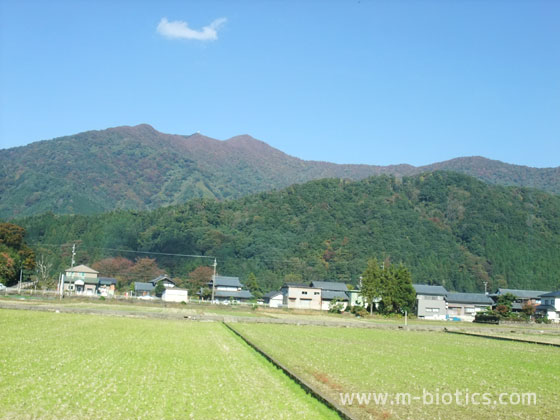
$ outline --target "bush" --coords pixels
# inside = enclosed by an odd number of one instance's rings
[[[497,324],[499,323],[500,317],[499,315],[490,311],[488,312],[480,312],[475,315],[475,317],[474,322],[478,323]]]
[[[343,312],[344,308],[344,304],[337,299],[333,299],[329,305],[329,313],[335,313],[339,314]]]
[[[550,324],[551,322],[548,318],[548,316],[546,315],[544,316],[540,316],[535,318],[536,323],[542,324],[542,323],[546,324]]]
[[[103,296],[101,296],[100,295],[99,300],[103,301],[107,299]]]
[[[359,306],[352,306],[350,310],[353,315],[360,317],[364,317],[370,314],[368,312],[365,307]]]

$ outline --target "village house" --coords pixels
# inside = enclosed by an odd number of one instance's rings
[[[419,319],[445,320],[447,315],[447,306],[446,297],[448,293],[446,289],[442,286],[436,285],[430,285],[412,284],[416,292],[416,314]]]
[[[96,295],[98,284],[98,276],[99,272],[85,265],[77,265],[79,266],[72,267],[65,270],[63,288],[65,292],[88,295]]]
[[[512,305],[512,312],[521,312],[524,305],[529,304],[534,305],[535,307],[541,304],[541,300],[540,296],[544,294],[548,293],[548,291],[522,290],[518,289],[514,289],[498,288],[494,294],[488,295],[493,298],[496,303],[500,295],[513,294],[516,298]]]
[[[175,283],[167,274],[163,274],[148,282],[134,282],[134,292],[135,296],[155,296],[155,289],[158,283],[162,283],[166,290],[167,289],[176,287]]]
[[[268,305],[269,307],[274,308],[281,308],[283,305],[283,295],[281,291],[274,291],[266,293],[263,297],[264,303]]]
[[[283,302],[284,306],[290,309],[308,309],[321,310],[322,305],[321,292],[320,288],[311,287],[309,284],[293,283],[286,283],[282,286]]]
[[[162,295],[162,300],[166,302],[175,302],[179,303],[183,302],[188,303],[188,290],[176,287],[172,287],[165,289]]]
[[[536,307],[536,313],[541,316],[546,316],[551,322],[558,323],[560,322],[560,290],[557,291],[546,293],[539,296],[541,301],[540,305]]]
[[[211,291],[214,286],[214,300],[221,303],[238,302],[245,302],[254,298],[251,292],[243,289],[243,285],[240,281],[238,277],[218,276],[214,276],[214,280],[212,280],[207,284]]]
[[[346,284],[339,282],[317,281],[312,281],[310,285],[311,287],[321,289],[321,310],[325,310],[328,311],[333,303],[337,302],[341,303],[344,309],[348,306],[349,299],[347,294],[348,290]]]
[[[117,282],[117,280],[113,278],[105,277],[99,277],[98,280],[98,288],[97,293],[101,295],[106,297],[109,296],[114,296],[116,288]]]
[[[494,302],[489,296],[483,293],[447,293],[446,297],[447,305],[447,319],[466,321],[473,322],[476,314],[477,313],[491,308]]]
[[[349,299],[348,303],[350,307],[365,307],[367,306],[367,302],[363,295],[362,296],[361,290],[349,290],[345,293],[347,293]]]

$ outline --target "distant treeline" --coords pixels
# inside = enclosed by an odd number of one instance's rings
[[[109,256],[140,257],[150,256],[173,277],[184,277],[198,265],[210,265],[214,260],[160,255],[156,253],[186,254],[216,256],[219,274],[246,277],[253,272],[264,290],[278,288],[284,280],[335,280],[356,284],[370,257],[397,263],[402,262],[411,270],[413,282],[443,285],[451,291],[482,291],[486,281],[489,289],[503,287],[551,290],[560,287],[560,197],[527,188],[491,186],[468,176],[447,172],[435,172],[401,179],[388,176],[374,177],[355,182],[336,179],[326,179],[293,186],[280,191],[258,194],[232,201],[197,199],[182,205],[161,208],[151,212],[118,211],[92,216],[59,216],[47,214],[14,221],[27,229],[26,239],[38,255],[44,254],[53,260],[55,270],[69,266],[70,244],[77,242],[77,263],[91,264]],[[154,254],[137,254],[114,251],[118,249],[149,252]]]

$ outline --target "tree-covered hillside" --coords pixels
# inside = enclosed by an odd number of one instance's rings
[[[152,212],[117,211],[95,216],[57,216],[52,213],[19,220],[26,229],[29,242],[34,244],[37,254],[48,252],[63,266],[68,263],[68,247],[55,246],[78,241],[78,262],[89,264],[108,256],[120,255],[130,258],[136,254],[114,251],[120,249],[150,252],[172,276],[184,276],[199,264],[211,264],[212,260],[157,255],[163,253],[217,256],[219,273],[246,278],[252,271],[266,289],[278,287],[284,279],[301,280],[327,279],[356,283],[370,257],[387,258],[396,263],[401,262],[410,267],[414,282],[443,284],[452,291],[482,291],[484,281],[489,281],[489,288],[504,287],[549,290],[557,287],[560,279],[560,197],[531,189],[491,186],[468,176],[445,172],[436,172],[400,179],[386,176],[374,177],[356,182],[328,179],[293,186],[278,192],[261,193],[233,201],[220,202],[206,199],[193,200],[183,205],[157,209]],[[46,244],[43,250],[37,244]]]
[[[283,188],[293,184],[324,178],[363,179],[372,175],[391,174],[399,177],[427,171],[448,170],[465,173],[494,184],[528,186],[555,193],[560,193],[560,168],[541,169],[512,165],[477,157],[456,159],[418,168],[408,165],[379,166],[367,165],[340,165],[326,162],[306,161],[288,155],[244,134],[222,142],[196,133],[190,136],[172,135],[159,132],[146,124],[133,127],[120,127],[97,131],[91,131],[16,148],[0,150],[0,217],[13,218],[28,216],[51,211],[56,214],[93,214],[118,209],[153,209],[163,206],[181,204],[192,198],[236,199],[254,193]]]

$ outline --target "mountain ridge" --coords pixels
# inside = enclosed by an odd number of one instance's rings
[[[526,186],[558,194],[560,190],[560,168],[534,168],[506,163],[477,156],[457,158],[420,167],[404,164],[382,166],[362,164],[341,164],[301,159],[288,154],[246,134],[235,136],[225,140],[217,140],[199,133],[185,135],[161,133],[147,123],[134,126],[122,126],[90,131],[31,143],[25,146],[0,150],[0,217],[7,218],[26,216],[49,211],[62,214],[89,214],[118,209],[150,209],[184,202],[189,199],[203,197],[221,200],[241,197],[248,194],[282,188],[295,184],[323,178],[344,178],[359,180],[374,175],[388,174],[399,177],[438,170],[450,170],[470,175],[492,184]]]

